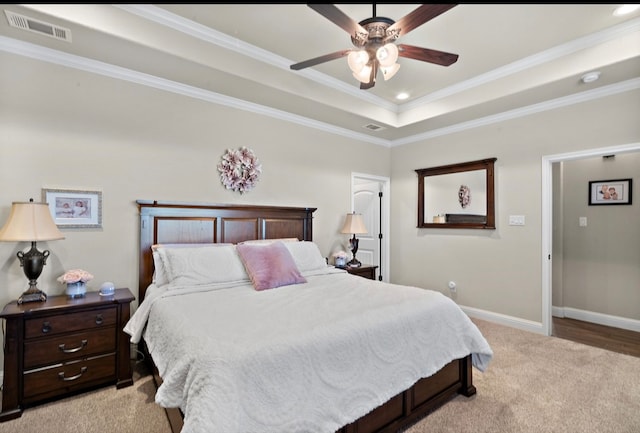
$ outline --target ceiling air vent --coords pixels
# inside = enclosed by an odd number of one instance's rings
[[[363,128],[373,131],[377,131],[385,129],[385,128],[379,125],[373,124],[368,124],[363,126],[365,127]]]
[[[60,40],[71,42],[71,32],[69,29],[58,26],[12,12],[5,10],[5,14],[10,25],[14,27],[48,36]]]

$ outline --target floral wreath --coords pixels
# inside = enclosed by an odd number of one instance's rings
[[[471,198],[471,192],[469,187],[465,185],[461,185],[458,192],[458,196],[459,202],[462,208],[466,208],[470,204]]]
[[[217,167],[220,174],[222,184],[228,189],[242,193],[249,191],[254,187],[262,170],[262,166],[257,158],[251,150],[243,146],[237,150],[229,149],[226,151]]]

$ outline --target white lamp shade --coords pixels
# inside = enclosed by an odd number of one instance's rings
[[[364,50],[355,50],[350,52],[347,58],[348,65],[351,70],[354,74],[359,74],[366,65],[369,61],[369,54]]]
[[[47,203],[25,202],[13,202],[9,218],[0,231],[0,241],[43,241],[64,239],[64,235],[60,232],[52,218],[49,207]]]
[[[399,51],[396,45],[392,43],[389,43],[377,49],[376,53],[376,57],[380,65],[384,67],[393,65],[398,60]]]
[[[359,73],[353,73],[353,76],[359,81],[363,83],[369,83],[371,78],[371,70],[372,70],[371,66],[366,65]]]
[[[351,213],[346,215],[345,222],[341,231],[341,233],[348,234],[366,234],[367,230],[365,225],[361,214]]]
[[[400,68],[400,64],[394,63],[396,64],[394,64],[390,66],[383,66],[379,69],[382,71],[383,75],[385,81],[390,79],[391,78],[397,73]]]

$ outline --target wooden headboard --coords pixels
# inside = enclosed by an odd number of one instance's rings
[[[151,246],[155,244],[180,243],[237,243],[248,240],[284,238],[295,238],[312,241],[312,219],[315,208],[287,207],[252,205],[199,204],[137,200],[140,216],[139,271],[139,302],[143,301],[147,286],[151,284],[154,268]]]

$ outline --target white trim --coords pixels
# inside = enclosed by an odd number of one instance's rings
[[[506,326],[540,334],[544,334],[542,325],[541,323],[493,312],[460,305],[460,307],[469,317],[484,320]]]
[[[585,150],[567,153],[543,156],[541,169],[542,181],[541,185],[542,195],[541,207],[542,225],[542,271],[542,327],[544,335],[551,335],[552,329],[551,322],[552,324],[552,271],[551,273],[552,261],[547,258],[552,254],[553,213],[553,195],[552,164],[556,162],[567,161],[611,154],[618,154],[627,152],[640,151],[640,143],[632,143],[630,144]]]
[[[568,307],[552,307],[553,317],[569,318],[612,327],[638,332],[640,332],[640,320],[631,319],[622,317],[609,315],[600,313],[576,309]]]
[[[382,183],[382,219],[385,225],[380,228],[383,234],[382,243],[382,263],[380,264],[383,281],[389,282],[391,273],[390,264],[390,190],[390,178],[362,173],[352,172],[351,177],[351,184],[350,209],[354,209],[354,187],[356,179],[379,182]]]

